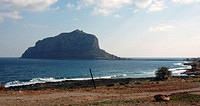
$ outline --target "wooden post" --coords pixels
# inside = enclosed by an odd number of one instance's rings
[[[94,88],[96,89],[95,80],[94,82],[93,75],[91,70],[90,68],[90,73],[91,75]]]

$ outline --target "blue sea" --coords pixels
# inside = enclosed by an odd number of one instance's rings
[[[164,66],[169,67],[175,77],[176,76],[182,75],[180,73],[184,72],[186,68],[191,68],[182,64],[186,61],[183,61],[183,58],[134,58],[131,60],[53,60],[31,59],[8,58],[0,58],[0,82],[1,84],[5,84],[6,87],[15,86],[34,84],[36,83],[55,82],[67,80],[85,80],[90,79],[90,75],[89,71],[90,67],[93,73],[93,74],[96,79],[103,78],[133,78],[150,77],[154,77],[155,71],[160,67]]]

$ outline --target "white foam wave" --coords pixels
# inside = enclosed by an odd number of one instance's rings
[[[187,70],[175,70],[177,71],[172,71],[173,74],[182,75],[180,74],[186,71]]]
[[[26,82],[16,81],[9,82],[5,84],[5,87],[17,86],[28,85],[40,83],[53,82],[59,82],[67,80],[65,79],[61,79],[47,78],[34,78],[31,80]]]
[[[143,72],[144,74],[153,75],[155,74],[155,71],[151,71],[153,72]]]
[[[124,77],[128,76],[126,75],[128,74],[119,74],[111,76],[111,78]]]
[[[185,72],[186,71],[188,70],[186,69],[191,69],[193,67],[186,65],[185,65],[182,63],[174,63],[175,66],[181,66],[181,67],[169,69],[171,72],[172,70],[172,74],[181,75],[181,73]],[[185,63],[185,62],[184,61],[184,63]]]
[[[182,63],[175,63],[172,65],[179,66],[184,66],[184,64]]]
[[[190,63],[192,62],[186,61],[183,62],[186,63]]]
[[[51,77],[49,78],[33,78],[32,80],[24,82],[18,81],[14,81],[6,83],[5,86],[6,88],[16,86],[30,85],[40,83],[55,82],[60,82],[70,80],[91,80],[91,78],[80,78],[66,79],[67,78],[60,79],[56,79]],[[124,74],[118,74],[116,75],[108,76],[96,77],[93,79],[109,79],[117,77],[124,77],[128,75]]]

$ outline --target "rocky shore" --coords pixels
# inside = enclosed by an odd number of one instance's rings
[[[11,90],[17,90],[15,91],[22,90],[36,90],[53,89],[68,89],[85,88],[92,88],[94,87],[93,84],[92,80],[66,80],[68,81],[57,82],[53,82],[41,83],[28,85],[18,86],[9,87],[6,89]],[[121,78],[117,79],[97,79],[95,80],[95,84],[97,87],[102,86],[115,86],[113,85],[117,84],[123,85],[135,82],[140,82],[149,80],[149,81],[154,79],[152,78]]]
[[[28,85],[18,86],[9,87],[6,89],[10,90],[14,90],[16,91],[23,90],[37,90],[54,89],[69,89],[86,88],[94,88],[92,80],[65,80],[67,81],[57,82],[53,82],[41,83]],[[154,78],[152,77],[148,77],[150,78],[126,78],[110,79],[97,79],[95,80],[95,84],[97,87],[106,86],[115,86],[117,84],[122,85],[126,85],[132,83],[140,83],[152,81],[152,82],[156,82]],[[179,78],[184,79],[191,78],[187,76],[177,76],[172,78]]]
[[[194,58],[186,60],[190,62],[183,64],[186,65],[191,66],[191,69],[187,69],[187,71],[181,74],[185,74],[191,76],[200,76],[200,58]]]

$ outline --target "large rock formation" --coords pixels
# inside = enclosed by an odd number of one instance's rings
[[[98,40],[94,35],[85,33],[85,32],[79,30],[75,30],[75,31],[68,33],[62,33],[57,36],[53,37],[46,38],[42,40],[39,40],[34,47],[31,47],[29,48],[23,53],[22,58],[26,58],[43,59],[120,59],[120,58],[111,54],[110,54],[99,48]]]

